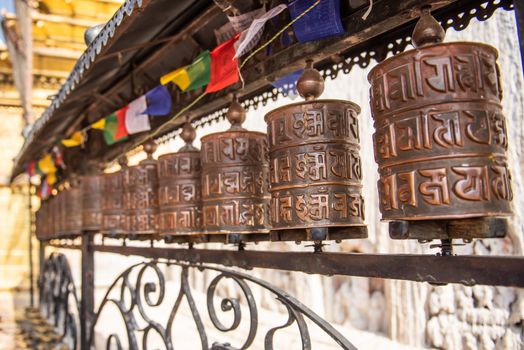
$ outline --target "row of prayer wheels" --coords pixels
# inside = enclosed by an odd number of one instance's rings
[[[244,237],[265,235],[274,240],[322,240],[366,237],[358,120],[359,106],[349,101],[316,99],[323,93],[324,83],[320,75],[309,63],[296,88],[305,101],[278,108],[265,115],[268,135],[241,128],[246,114],[235,98],[227,114],[232,127],[227,131],[203,136],[201,151],[191,145],[196,133],[188,122],[180,135],[187,143],[180,151],[153,159],[154,144],[146,144],[144,148],[149,157],[138,165],[129,167],[123,162],[120,172],[81,177],[66,190],[44,204],[37,217],[39,236],[53,238],[88,230],[131,237],[185,237],[222,235],[226,237]],[[389,58],[372,69],[368,78],[371,84],[371,106],[375,130],[373,138],[375,155],[379,173],[378,188],[382,218],[391,222],[390,235],[394,238],[427,240],[436,239],[501,237],[506,232],[499,218],[511,215],[511,180],[506,161],[507,135],[501,104],[502,96],[496,49],[486,45],[466,42],[442,43],[445,32],[427,10],[416,25],[412,38],[415,49]]]

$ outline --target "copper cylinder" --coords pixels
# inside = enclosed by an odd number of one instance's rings
[[[123,184],[123,179],[124,173],[122,170],[117,172],[104,174],[103,177],[103,183],[104,193],[102,201],[102,233],[110,235],[118,235],[126,233],[125,227],[126,217],[127,214],[124,209],[124,202],[123,193],[124,189]]]
[[[388,220],[460,219],[464,218],[511,215],[510,202],[512,198],[511,179],[507,166],[507,133],[501,105],[502,95],[496,49],[488,45],[468,42],[437,43],[443,39],[443,32],[438,24],[428,13],[421,17],[413,35],[413,42],[420,47],[388,59],[376,66],[369,74],[368,79],[371,84],[371,105],[375,128],[374,141],[375,158],[379,167],[380,179],[378,183],[382,218]]]
[[[187,122],[182,131],[181,136],[186,143],[178,152],[163,155],[158,158],[159,202],[159,231],[161,235],[166,236],[180,234],[196,234],[201,233],[201,172],[200,151],[191,144],[195,137],[195,129]]]
[[[268,181],[267,140],[265,133],[248,131],[242,128],[241,124],[245,117],[245,112],[237,101],[233,101],[227,115],[232,127],[227,131],[208,135],[201,138],[202,182],[203,222],[204,232],[212,234],[226,234],[231,233],[238,234],[267,233],[269,228],[268,215],[268,206],[269,200]]]
[[[83,215],[82,208],[83,203],[81,181],[77,178],[73,178],[70,182],[69,188],[63,191],[65,200],[62,215],[64,215],[64,234],[68,236],[75,236],[82,233],[83,226],[82,215]]]
[[[103,226],[102,203],[103,194],[104,174],[97,174],[95,175],[87,175],[82,177],[82,213],[83,229],[90,231],[100,231]]]
[[[364,227],[364,201],[361,194],[361,182],[362,178],[359,139],[358,115],[360,108],[355,103],[339,100],[314,100],[323,92],[323,80],[319,73],[308,62],[308,67],[298,82],[298,92],[308,100],[278,108],[268,113],[264,118],[268,124],[270,172],[271,210],[272,230],[280,231],[304,229],[308,230],[328,228],[332,232],[343,232],[347,234],[344,238],[361,238],[366,236],[365,229],[350,229],[354,227]]]
[[[128,211],[129,235],[153,235],[157,233],[158,225],[157,226],[158,206],[158,185],[157,162],[152,155],[156,148],[155,143],[151,142],[143,145],[148,157],[136,166],[129,168],[128,179],[128,192],[130,197]]]

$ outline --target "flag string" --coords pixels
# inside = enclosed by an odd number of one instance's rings
[[[254,56],[273,42],[296,22],[316,7],[322,0],[316,0],[314,3],[297,16],[291,21],[285,25],[275,34],[268,40],[253,51],[243,60],[239,66],[239,77],[242,84],[242,88],[244,88],[244,81],[242,77],[241,70]],[[176,119],[188,111],[204,98],[209,93],[205,91],[189,104],[179,111],[165,123],[156,130],[148,135],[145,139],[140,139],[140,144],[155,137],[164,132],[167,127],[171,126]],[[96,122],[74,132],[79,132],[84,133],[91,129]],[[62,139],[56,143],[61,144]],[[137,145],[134,145],[135,148]]]

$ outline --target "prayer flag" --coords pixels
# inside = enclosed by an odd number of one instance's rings
[[[48,184],[47,177],[41,182],[40,188],[39,195],[41,199],[46,199],[50,196],[52,189],[52,187]]]
[[[189,77],[190,83],[189,87],[186,89],[190,91],[207,85],[210,81],[210,71],[211,59],[209,51],[206,50],[198,55],[191,65],[187,67],[187,72]]]
[[[52,150],[53,155],[54,157],[54,161],[55,165],[63,169],[67,168],[66,167],[63,160],[63,153],[61,149],[59,147],[55,146],[54,146]]]
[[[38,167],[40,171],[44,174],[53,173],[51,172],[56,172],[56,168],[53,160],[51,154],[46,154],[43,158],[38,161]]]
[[[110,145],[123,140],[127,138],[128,133],[125,126],[125,113],[128,107],[127,106],[110,115],[105,118],[104,138],[107,144]]]
[[[168,115],[171,111],[171,102],[172,104],[171,96],[167,88],[163,85],[160,85],[146,93],[145,97],[146,101],[147,107],[146,109],[142,111],[143,114],[161,116]]]
[[[37,166],[35,161],[30,161],[27,165],[26,170],[30,177],[31,177],[37,174],[36,168]]]
[[[271,84],[280,91],[281,91],[284,96],[296,97],[297,93],[296,85],[298,80],[302,74],[304,70],[300,69],[281,78]]]
[[[148,115],[143,113],[147,107],[146,100],[146,96],[142,96],[137,99],[131,102],[128,106],[125,117],[125,127],[129,134],[133,134],[141,132],[150,130],[151,129]]]
[[[74,147],[82,145],[84,142],[84,135],[82,131],[77,131],[68,139],[63,139],[61,142],[64,146],[69,147]]]
[[[165,85],[171,82],[175,83],[182,91],[184,91],[189,87],[190,83],[189,77],[188,73],[186,69],[188,67],[181,67],[161,77],[160,81],[162,85]]]
[[[93,129],[104,130],[105,126],[105,118],[103,118],[99,120],[91,125],[91,126]]]
[[[307,42],[344,34],[345,33],[340,16],[340,0],[321,0],[316,6],[293,24],[293,28],[297,38],[302,43]],[[289,3],[288,7],[292,18],[294,19],[301,14],[316,2],[316,0],[294,0]]]
[[[280,4],[272,9],[266,13],[260,10],[260,13],[252,22],[248,29],[242,32],[238,41],[236,44],[236,51],[235,56],[236,58],[240,57],[253,48],[257,44],[261,37],[263,32],[264,27],[266,22],[279,14],[288,7],[284,4]]]
[[[57,181],[56,173],[54,172],[47,174],[46,179],[47,184],[53,186]]]
[[[235,57],[235,50],[234,45],[240,35],[237,35],[217,47],[211,52],[211,76],[210,81],[206,89],[207,93],[218,91],[237,82],[239,78],[238,65],[238,61]]]

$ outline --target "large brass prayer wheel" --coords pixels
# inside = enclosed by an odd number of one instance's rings
[[[93,231],[98,231],[102,230],[103,225],[102,202],[104,194],[104,174],[96,174],[94,175],[87,175],[82,177],[82,217],[84,230]]]
[[[268,181],[267,139],[264,133],[248,131],[240,126],[245,119],[245,111],[236,100],[231,103],[227,116],[232,125],[228,131],[207,135],[202,138],[201,158],[202,162],[202,181],[203,227],[205,232],[211,234],[242,234],[269,233],[268,206],[269,202]]]
[[[468,42],[441,43],[444,37],[444,31],[435,19],[425,12],[417,24],[412,38],[416,49],[394,56],[377,65],[369,74],[368,78],[371,84],[371,105],[375,128],[374,141],[375,157],[379,167],[380,179],[378,183],[382,218],[386,220],[412,220],[457,219],[511,215],[510,202],[512,198],[511,179],[507,166],[507,131],[501,105],[502,95],[496,49],[488,45]]]
[[[185,124],[180,137],[187,143],[177,152],[163,155],[158,158],[159,200],[159,231],[162,236],[195,234],[201,233],[201,172],[200,151],[191,144],[195,137],[195,131],[189,122]]]
[[[129,196],[129,207],[127,207],[127,214],[128,226],[130,238],[143,238],[144,235],[150,236],[156,234],[158,227],[157,223],[158,217],[158,178],[157,161],[153,159],[152,154],[156,148],[155,142],[149,142],[144,145],[144,149],[148,157],[137,165],[129,168],[128,181],[125,187]]]
[[[122,168],[119,172],[109,173],[103,175],[103,183],[104,193],[102,201],[102,233],[109,235],[121,235],[127,232],[127,213],[124,207],[124,177],[127,171],[127,161],[125,158],[121,158],[119,162]]]
[[[364,223],[364,201],[361,194],[361,182],[362,178],[359,139],[358,115],[360,111],[359,106],[351,102],[339,100],[315,100],[323,92],[324,82],[318,71],[314,70],[310,61],[297,86],[299,93],[306,98],[305,102],[295,103],[278,108],[268,113],[265,117],[268,127],[270,168],[271,218],[272,230],[279,231],[302,230],[308,233],[305,239],[321,240],[328,239],[327,235],[336,231],[346,233],[345,238],[361,238],[367,236]]]

